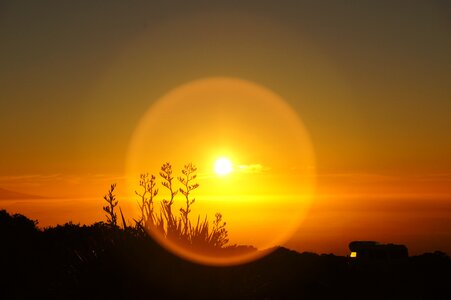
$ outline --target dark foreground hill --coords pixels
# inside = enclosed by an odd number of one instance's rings
[[[37,229],[34,222],[21,215],[10,216],[6,211],[0,211],[0,265],[1,269],[0,288],[1,299],[33,298],[44,299],[451,299],[451,259],[442,252],[425,254],[398,261],[352,262],[347,258],[333,255],[319,255],[311,253],[299,253],[281,247],[261,260],[241,266],[229,267],[208,267],[189,263],[171,255],[146,236],[132,229],[123,230],[99,223],[89,226],[67,224],[41,231]]]

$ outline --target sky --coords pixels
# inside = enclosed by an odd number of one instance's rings
[[[308,132],[315,153],[317,194],[300,228],[287,245],[298,250],[342,253],[347,251],[347,243],[354,239],[375,239],[385,242],[405,243],[414,252],[442,249],[451,254],[451,221],[451,57],[451,7],[448,1],[217,1],[160,1],[0,1],[0,167],[0,188],[47,197],[69,199],[102,197],[110,183],[118,182],[118,192],[125,197],[127,157],[135,129],[150,107],[171,90],[192,81],[212,77],[232,77],[256,83],[279,95],[297,114]],[[27,213],[44,224],[51,224],[75,209],[74,221],[94,222],[93,203],[82,205],[82,200],[66,205],[34,200],[31,204],[0,202],[9,210]]]

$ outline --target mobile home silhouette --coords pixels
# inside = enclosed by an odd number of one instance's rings
[[[408,258],[408,251],[407,247],[403,245],[391,244],[385,244],[379,243],[375,241],[352,241],[349,245],[350,253],[349,257],[355,260],[360,261],[364,260],[368,261],[373,260],[396,260]]]

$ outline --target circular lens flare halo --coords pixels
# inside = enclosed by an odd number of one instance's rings
[[[159,192],[153,205],[160,208],[160,201],[170,199],[170,192],[161,185],[160,168],[163,163],[172,162],[174,182],[177,190],[182,185],[177,179],[186,163],[192,162],[196,167],[198,188],[191,193],[196,200],[192,206],[191,221],[195,226],[199,216],[201,221],[207,217],[211,226],[217,212],[222,214],[229,236],[229,244],[252,245],[262,250],[225,256],[211,255],[188,248],[164,237],[159,231],[150,230],[149,234],[168,250],[186,259],[207,265],[232,265],[248,262],[268,253],[267,249],[283,244],[300,226],[313,197],[315,182],[315,165],[313,148],[308,133],[298,115],[275,93],[257,84],[242,79],[217,77],[193,81],[175,88],[151,105],[134,130],[127,154],[126,170],[129,193],[139,190],[139,175],[143,173],[155,174]],[[179,193],[174,199],[174,216],[185,204],[183,195]]]

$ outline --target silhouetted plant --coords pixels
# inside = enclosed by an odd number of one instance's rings
[[[195,199],[190,200],[189,197],[190,193],[195,189],[199,187],[199,183],[190,184],[197,176],[195,173],[198,169],[192,163],[186,164],[182,170],[183,176],[178,177],[178,180],[183,184],[184,188],[179,188],[179,191],[185,196],[186,204],[185,208],[180,208],[182,219],[184,223],[184,234],[189,236],[190,232],[189,219],[188,217],[191,211],[190,206],[195,203]]]
[[[119,207],[119,209],[121,216],[122,224],[124,229],[127,230],[128,228],[127,224],[126,223],[125,218],[122,211],[121,207]]]
[[[213,221],[213,225],[212,236],[210,239],[212,242],[214,247],[221,247],[225,246],[228,242],[228,233],[225,227],[226,226],[226,222],[222,222],[222,214],[216,212],[215,216],[215,220]]]
[[[104,196],[104,199],[107,203],[107,205],[103,207],[103,209],[106,213],[107,220],[107,224],[108,224],[115,227],[117,226],[117,215],[115,211],[116,210],[114,210],[118,203],[114,194],[114,190],[116,186],[116,184],[112,184],[109,191],[108,191],[107,195]]]
[[[140,175],[140,183],[141,191],[134,191],[140,198],[138,203],[141,215],[139,220],[136,221],[137,227],[143,230],[156,230],[162,234],[165,238],[190,246],[200,249],[219,249],[224,247],[228,243],[226,223],[222,221],[222,215],[218,212],[210,227],[207,216],[202,221],[199,215],[194,226],[190,220],[191,206],[195,203],[195,199],[191,197],[191,193],[200,186],[198,183],[194,182],[197,177],[196,173],[197,169],[192,163],[186,164],[182,170],[182,176],[176,177],[183,186],[177,189],[174,185],[172,165],[166,162],[161,168],[159,174],[162,179],[161,185],[169,192],[169,198],[163,198],[160,204],[160,210],[155,209],[155,198],[159,192],[156,186],[156,179],[154,175],[144,174]],[[184,207],[180,208],[180,216],[175,216],[172,210],[176,195],[179,191],[184,197],[185,203]]]
[[[140,197],[140,201],[138,204],[140,211],[141,216],[138,222],[141,226],[147,226],[151,223],[155,223],[154,214],[154,205],[153,198],[158,195],[158,190],[156,187],[156,177],[153,175],[150,176],[150,178],[148,173],[140,175],[140,180],[139,184],[142,188],[142,192],[135,191],[135,194]]]
[[[137,233],[147,231],[158,231],[166,238],[173,241],[202,250],[215,249],[220,249],[225,247],[228,242],[228,234],[225,227],[226,223],[222,221],[222,215],[217,212],[211,225],[209,224],[207,216],[202,220],[199,215],[195,227],[190,220],[191,206],[195,203],[195,199],[191,197],[191,193],[200,186],[194,181],[197,177],[196,173],[197,169],[192,163],[186,164],[182,170],[182,176],[176,177],[183,186],[177,189],[174,185],[172,165],[168,162],[163,164],[158,175],[163,179],[161,183],[169,192],[169,197],[161,200],[159,210],[155,209],[155,198],[159,192],[156,181],[156,177],[147,173],[140,175],[139,185],[141,190],[134,193],[139,197],[138,204],[140,211],[139,219],[135,221],[136,225],[134,228],[128,227],[121,209],[119,208],[124,229],[130,229]],[[106,212],[107,224],[117,228],[117,214],[115,209],[118,204],[114,191],[117,184],[112,184],[109,191],[103,198],[108,204],[102,208]],[[184,207],[180,208],[180,216],[174,215],[172,209],[176,196],[180,192],[184,197],[185,203]]]
[[[171,164],[167,162],[161,168],[160,175],[163,179],[162,184],[170,193],[170,199],[165,199],[161,202],[161,206],[164,218],[166,222],[166,231],[165,233],[166,237],[172,240],[179,240],[183,238],[182,231],[182,220],[174,216],[172,212],[172,206],[174,202],[174,198],[178,191],[177,189],[174,189],[173,184],[172,168]]]

